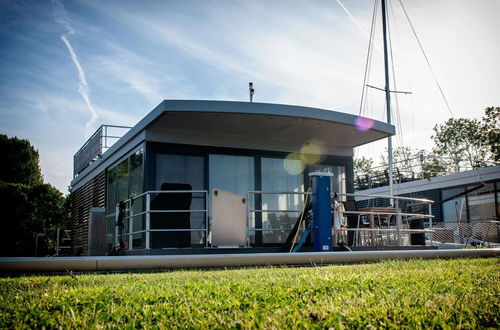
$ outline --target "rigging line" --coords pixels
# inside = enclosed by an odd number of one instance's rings
[[[374,28],[374,24],[378,0],[374,0],[374,7],[372,17],[372,21],[370,33],[370,39],[368,45],[367,56],[365,66],[364,78],[363,82],[361,98],[361,99],[358,117],[362,115],[364,96],[365,98],[365,92],[367,80],[367,73],[368,73],[371,54],[372,46],[372,41]]]
[[[415,137],[414,133],[415,129],[414,108],[414,99],[412,94],[410,97],[410,109],[411,121],[410,119],[411,127],[411,138],[414,146],[415,144]],[[392,2],[390,8],[392,17],[392,21],[394,24],[394,28],[396,32],[396,40],[401,47],[401,38],[396,18],[394,6],[393,7]],[[404,69],[407,83],[410,91],[413,90],[412,85],[410,80],[408,66],[404,57],[405,56],[399,56],[400,61]],[[413,93],[408,93],[411,94]]]
[[[439,83],[430,63],[416,32],[411,21],[407,12],[402,2],[402,0],[398,0],[408,21],[414,35],[417,41],[421,51],[422,52],[425,59],[429,68],[441,94],[448,109],[448,110],[454,119],[454,115],[451,109],[442,89]]]
[[[372,22],[373,26],[372,40],[371,42],[372,48],[370,54],[368,66],[367,78],[366,78],[367,83],[370,79],[371,75],[371,71],[373,59],[373,50],[375,45],[373,41],[374,38],[376,33],[377,21],[378,4],[379,0],[376,0],[374,17],[374,21]],[[368,103],[368,96],[372,94],[368,94],[368,89],[365,89],[364,99],[364,103],[362,106],[362,113],[364,109],[367,114],[368,114],[368,109],[367,111]],[[371,118],[373,118],[373,110],[370,117]]]
[[[398,129],[397,135],[399,139],[400,146],[404,146],[404,142],[402,132],[401,116],[400,112],[399,103],[399,97],[397,93],[396,93],[394,98],[395,104],[394,118]],[[394,89],[397,90],[397,85],[395,71],[393,51],[391,31],[391,27],[392,21],[389,20],[389,17],[387,17],[388,33],[389,48],[390,54],[391,66],[393,81]],[[388,2],[389,6],[387,7],[391,8],[393,6],[389,0]]]

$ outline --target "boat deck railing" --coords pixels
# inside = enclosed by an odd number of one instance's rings
[[[334,203],[332,207],[332,218],[340,217],[340,227],[332,228],[332,233],[336,243],[340,241],[349,242],[349,246],[407,246],[412,244],[412,240],[419,234],[420,241],[425,240],[423,244],[433,246],[445,242],[475,245],[479,239],[485,242],[495,242],[498,238],[500,222],[490,222],[453,225],[433,222],[432,207],[433,201],[428,199],[398,196],[339,193],[336,198],[345,202],[349,200],[355,203],[352,198],[361,197],[387,199],[389,207],[370,207],[347,210]],[[123,244],[125,249],[152,249],[151,233],[160,232],[191,232],[195,246],[210,247],[210,238],[211,222],[209,208],[209,194],[207,190],[154,190],[142,193],[116,205],[115,213],[106,215],[108,220],[113,220],[115,224],[114,244]],[[249,191],[247,207],[247,246],[263,244],[283,244],[303,211],[304,199],[311,197],[311,192],[291,191]],[[164,228],[152,227],[150,218],[163,213],[191,213],[189,228]],[[173,209],[172,205],[167,209],[153,205],[156,196],[170,194],[191,194],[192,200],[202,200],[191,204],[190,209]],[[299,229],[299,235],[305,228],[304,221]]]
[[[158,232],[198,232],[203,234],[204,245],[208,247],[209,222],[208,201],[208,190],[155,190],[145,192],[126,200],[122,202],[124,206],[123,211],[120,211],[120,203],[117,204],[115,213],[107,215],[115,218],[115,245],[118,245],[120,241],[124,243],[125,250],[132,250],[138,248],[151,249],[151,233]],[[168,229],[152,228],[151,223],[151,219],[152,215],[162,213],[201,213],[204,220],[202,228],[178,228]],[[194,194],[199,196],[190,196],[194,199],[202,199],[204,208],[198,209],[163,209],[155,208],[152,204],[153,200],[152,196],[157,196],[163,194]],[[135,246],[134,242],[137,238],[140,243],[139,247]],[[123,229],[120,233],[120,226],[116,225],[122,222]],[[122,214],[120,219],[120,212],[124,213]]]
[[[428,199],[385,195],[369,195],[345,193],[339,193],[331,195],[345,201],[347,198],[364,197],[382,199],[386,199],[391,207],[379,208],[369,208],[350,210],[332,208],[332,218],[337,211],[341,218],[341,227],[332,229],[336,242],[341,241],[346,242],[351,241],[353,246],[402,246],[409,245],[411,241],[410,235],[419,234],[424,234],[427,240],[432,244],[434,231],[432,227],[432,207],[433,201]],[[256,201],[248,203],[248,229],[249,241],[256,238],[258,234],[262,240],[276,240],[276,244],[291,231],[298,217],[302,211],[304,196],[312,194],[308,192],[285,191],[249,191],[248,196],[249,201]],[[289,201],[291,196],[300,196],[300,202],[286,203],[288,207],[278,208],[274,207],[268,208],[267,203],[263,202],[267,195],[277,195],[277,200]],[[426,229],[423,224],[418,228],[410,228],[410,222],[419,219],[425,220]],[[357,216],[357,223],[354,227],[347,225],[347,216]],[[403,204],[419,209],[419,212],[405,212],[402,208]],[[301,233],[305,228],[303,224],[299,231]],[[350,232],[354,237],[349,239]],[[275,220],[282,217],[282,221]],[[297,215],[291,217],[291,213]],[[271,220],[272,215],[275,221]]]

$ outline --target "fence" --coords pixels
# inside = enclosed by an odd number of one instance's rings
[[[434,244],[444,248],[445,247],[462,247],[479,246],[494,247],[500,245],[500,221],[488,220],[474,220],[476,221],[442,222],[434,223],[432,227],[434,231]]]
[[[77,152],[74,156],[74,177],[75,177],[107,150],[120,138],[124,135],[124,131],[129,129],[131,127],[111,125],[101,125],[96,131],[84,144]]]
[[[158,233],[179,233],[169,237],[179,240],[186,241],[189,237],[189,247],[191,244],[191,233],[202,233],[200,239],[206,247],[208,244],[209,222],[208,207],[208,190],[161,190],[159,191],[148,191],[117,204],[115,213],[108,215],[108,218],[113,217],[115,221],[115,229],[114,242],[117,247],[122,242],[124,249],[131,250],[138,248],[150,249],[155,247],[152,243],[152,234],[156,234],[159,241],[163,238]],[[193,209],[189,208],[182,209],[178,209],[171,203],[164,203],[169,200],[162,200],[161,195],[172,194],[178,199],[189,194],[191,199],[201,199],[203,203],[193,203],[196,204],[203,204],[202,208]],[[170,222],[174,225],[169,228],[162,228],[158,225],[152,225],[160,222],[153,218],[163,215],[167,215],[176,216],[175,222]],[[201,220],[197,225],[202,227],[195,228],[191,228],[191,215],[202,213]],[[187,221],[182,221],[182,218],[187,219],[180,214],[189,214]],[[180,223],[175,223],[180,218]],[[196,194],[201,196],[192,196]]]
[[[424,246],[426,237],[432,242],[433,231],[432,226],[432,201],[427,199],[380,195],[342,194],[338,193],[338,198],[357,197],[365,197],[383,199],[387,199],[395,205],[391,207],[375,207],[351,210],[340,210],[339,212],[342,217],[342,223],[340,228],[335,228],[333,235],[335,243],[341,240],[352,246],[402,246],[417,242]],[[249,244],[256,240],[256,233],[261,232],[262,243],[284,243],[284,238],[288,236],[302,211],[304,196],[312,194],[308,192],[285,191],[279,192],[248,191],[248,240]],[[276,195],[279,203],[266,202],[266,195]],[[404,212],[408,205],[419,212]],[[428,219],[429,228],[424,228],[423,219]],[[355,222],[348,221],[349,217],[356,217]],[[305,230],[304,224],[299,230],[299,234]],[[300,196],[300,198],[295,198],[291,202],[291,196]],[[417,238],[417,234],[421,234],[419,241]],[[334,209],[331,216],[334,216]]]

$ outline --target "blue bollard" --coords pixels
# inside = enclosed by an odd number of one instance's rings
[[[309,173],[310,178],[310,182],[312,189],[312,198],[313,206],[312,210],[313,216],[313,238],[314,248],[316,252],[333,251],[332,236],[331,192],[330,190],[330,179],[333,175],[332,173],[318,172]]]

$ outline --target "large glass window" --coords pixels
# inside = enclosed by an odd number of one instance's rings
[[[111,248],[114,242],[115,226],[115,215],[114,215],[116,207],[116,168],[111,168],[107,173],[107,187],[106,210],[106,214],[107,214],[106,218],[107,236],[106,241],[108,250]]]
[[[466,221],[467,217],[466,207],[466,202],[465,195],[461,195],[442,204],[443,216],[443,221],[447,222]],[[457,188],[443,189],[441,193],[441,200],[445,200],[449,198],[453,197],[465,191],[465,187],[459,187]]]
[[[204,161],[203,157],[197,156],[176,155],[164,154],[157,154],[156,159],[156,189],[159,190],[164,183],[175,183],[190,184],[192,190],[203,190],[205,185],[204,178]]]
[[[309,169],[309,173],[316,172],[316,171],[323,172],[331,173],[334,175],[331,179],[331,191],[338,193],[346,193],[346,171],[345,166],[325,165],[318,164],[316,165],[310,165]],[[339,197],[338,200],[345,200],[345,197]]]
[[[199,156],[176,155],[166,154],[156,154],[156,190],[205,190],[204,158]],[[203,212],[179,213],[165,214],[153,213],[151,225],[152,229],[202,229],[206,228],[206,214]],[[181,210],[185,209],[198,210],[205,210],[205,193],[164,193],[160,194],[152,195],[152,209],[162,209]],[[173,247],[181,247],[193,245],[203,244],[205,239],[205,232],[201,231],[195,231],[187,232],[157,232],[152,234],[152,248]]]
[[[250,190],[254,190],[254,157],[224,155],[215,155],[211,154],[209,157],[209,174],[210,190],[219,189],[246,196]]]
[[[473,191],[468,194],[468,198],[469,216],[471,221],[478,220],[496,220],[496,210],[494,190],[494,183],[490,183],[481,188]],[[469,186],[468,189],[474,188],[474,186]]]
[[[291,210],[300,211],[301,209],[304,195],[294,194],[262,194],[262,210],[275,210],[275,212],[262,212],[263,243],[283,243],[300,214]],[[262,191],[267,192],[304,192],[303,177],[303,173],[296,173],[299,171],[289,171],[288,168],[300,168],[301,164],[301,159],[286,159],[287,165],[284,159],[276,158],[262,158],[261,162],[262,176]]]
[[[115,212],[117,203],[121,202],[138,195],[143,192],[143,150],[140,149],[129,157],[121,162],[116,166],[108,169],[107,174],[106,210],[107,238],[108,247],[110,249],[115,239]],[[137,232],[145,229],[145,219],[144,215],[134,216],[132,231]],[[138,233],[133,235],[133,247],[136,248],[144,247],[144,233]],[[132,209],[134,214],[144,211],[144,198],[139,198],[134,201]],[[129,232],[129,222],[127,218],[124,222],[124,228],[123,233]],[[128,242],[128,236],[123,236],[122,239]]]
[[[128,199],[129,195],[129,182],[128,163],[128,159],[126,159],[120,163],[117,167],[117,202],[123,201]]]
[[[143,151],[142,149],[129,156],[129,196],[132,197],[139,195],[143,192]],[[134,216],[132,232],[137,234],[133,234],[133,248],[145,248],[145,233],[137,233],[139,231],[145,230],[145,216],[143,213],[142,215]],[[145,196],[134,200],[132,206],[133,214],[138,214],[145,211]]]

